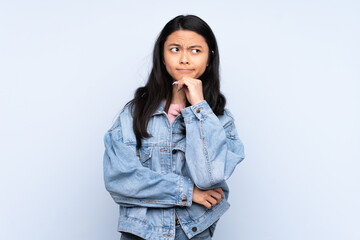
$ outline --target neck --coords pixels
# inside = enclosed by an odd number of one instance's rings
[[[176,83],[173,87],[172,92],[172,98],[171,103],[174,104],[182,104],[186,105],[186,95],[183,89],[181,89],[178,93],[177,91],[177,87]]]

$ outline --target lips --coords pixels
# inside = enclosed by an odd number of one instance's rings
[[[186,73],[194,71],[194,69],[175,69],[180,72]]]

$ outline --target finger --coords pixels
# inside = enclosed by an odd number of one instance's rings
[[[209,203],[209,202],[205,200],[203,204],[203,205],[209,209],[212,207],[211,203]]]
[[[189,90],[186,86],[185,88],[183,88],[184,93],[185,92],[187,99],[189,95]]]
[[[205,199],[213,205],[217,204],[217,200],[210,195],[207,195],[209,196]]]
[[[188,77],[182,79],[185,83],[189,83],[188,84],[193,86],[202,85],[202,81],[199,79],[192,78]]]
[[[181,80],[181,82],[185,83],[187,85],[193,85],[197,83],[197,81],[201,81],[199,80],[194,78],[188,77],[183,77]]]
[[[188,88],[192,88],[195,87],[196,83],[196,79],[188,78],[184,78],[182,79],[184,83]]]
[[[177,90],[178,91],[179,91],[183,88],[184,84],[184,82],[182,78],[181,80],[177,81],[177,87],[178,85]]]
[[[224,197],[224,193],[222,189],[222,188],[219,187],[219,188],[212,189],[215,191],[221,194],[222,197]]]
[[[221,202],[221,194],[215,191],[213,191],[209,194],[218,201],[217,202],[217,203]]]
[[[181,90],[180,89],[180,85],[179,81],[175,81],[171,84],[173,85],[177,85],[177,91]]]
[[[201,81],[200,80],[188,77],[183,77],[182,79],[178,81],[178,91],[180,91],[185,85],[189,90],[189,88],[193,88],[197,85],[195,84],[200,84],[196,82],[199,81],[201,85]]]

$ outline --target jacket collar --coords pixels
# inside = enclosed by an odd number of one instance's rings
[[[152,116],[162,114],[164,111],[164,103],[165,99],[162,99],[159,105],[155,111],[152,115]]]

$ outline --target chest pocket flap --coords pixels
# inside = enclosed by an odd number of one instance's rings
[[[138,159],[139,159],[142,165],[146,167],[151,168],[151,163],[152,151],[152,147],[141,147],[137,152]]]
[[[181,140],[174,145],[173,149],[182,151],[184,154],[186,151],[186,144],[185,139],[183,140]]]

